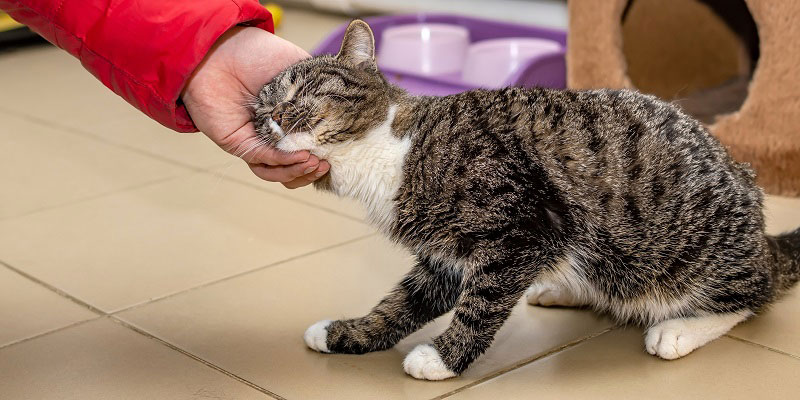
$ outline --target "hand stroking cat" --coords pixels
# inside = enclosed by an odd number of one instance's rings
[[[291,66],[261,90],[255,109],[256,130],[263,140],[285,151],[308,150],[331,164],[330,172],[314,186],[363,202],[373,225],[416,255],[416,263],[396,287],[365,316],[348,320],[321,321],[308,328],[304,339],[310,348],[323,353],[363,353],[388,349],[436,317],[453,310],[451,325],[430,344],[420,345],[407,355],[402,365],[407,373],[418,379],[439,380],[459,375],[489,347],[496,333],[522,295],[533,305],[587,306],[608,314],[621,322],[645,326],[645,351],[668,360],[682,357],[766,308],[800,278],[800,230],[777,236],[764,234],[763,197],[748,166],[735,162],[701,124],[666,102],[629,90],[565,90],[513,88],[471,91],[444,97],[414,97],[388,83],[376,68],[373,34],[366,23],[357,19],[348,27],[339,55],[314,57]]]

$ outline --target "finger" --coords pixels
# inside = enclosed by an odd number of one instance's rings
[[[241,158],[250,164],[285,165],[289,165],[304,162],[310,159],[310,152],[304,151],[290,153],[284,152],[263,143],[256,133],[252,122],[249,122],[233,132],[221,138],[211,138],[214,142],[227,152]]]
[[[282,183],[285,188],[289,189],[295,189],[312,184],[315,179],[312,174],[308,176],[305,176],[297,178],[289,182]]]
[[[245,161],[254,164],[264,164],[274,166],[286,166],[313,160],[319,161],[316,157],[312,155],[307,151],[302,151],[290,153],[282,151],[270,146],[263,145],[256,148],[246,157]]]
[[[323,176],[329,171],[330,167],[329,163],[325,161],[321,161],[317,169],[308,174],[297,178],[289,182],[282,183],[287,189],[294,189],[305,186],[319,179]]]
[[[253,121],[246,123],[239,128],[233,131],[223,135],[219,135],[213,132],[204,132],[211,140],[224,150],[229,153],[239,157],[248,149],[247,145],[252,145],[257,142],[257,135],[255,131]]]
[[[327,161],[323,160],[322,161],[321,160],[317,169],[314,173],[314,180],[318,179],[325,175],[327,173],[328,173],[331,167],[330,165]]]
[[[249,165],[254,174],[260,178],[268,181],[285,183],[310,173],[317,169],[319,162],[314,156],[314,160],[309,160],[305,162],[295,164],[288,166],[273,166],[261,164],[251,164]]]

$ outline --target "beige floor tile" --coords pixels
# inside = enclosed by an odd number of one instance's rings
[[[787,352],[800,357],[800,294],[800,287],[795,286],[786,296],[764,313],[737,327],[730,333],[732,335]],[[792,198],[773,196],[767,196],[765,214],[767,218],[767,231],[773,234],[788,231],[800,227],[800,198]]]
[[[111,142],[136,149],[141,151],[197,168],[206,168],[240,161],[223,151],[201,133],[178,133],[160,125],[143,114],[136,114],[119,118],[86,125],[81,129],[90,134]]]
[[[331,193],[317,190],[311,185],[292,190],[286,189],[280,184],[264,181],[254,175],[245,163],[235,162],[209,171],[214,176],[224,177],[239,182],[297,201],[362,221],[366,221],[366,210],[358,201],[339,197]]]
[[[0,108],[48,121],[54,124],[79,129],[87,124],[114,119],[140,112],[107,88],[83,68],[78,60],[50,44],[25,48],[21,50],[0,55],[0,85],[2,92],[0,99]]]
[[[800,359],[800,287],[795,286],[787,296],[779,301],[764,313],[738,326],[731,331],[730,335],[741,338],[777,349],[795,355]]]
[[[85,308],[22,276],[0,264],[0,322],[0,347],[5,345],[81,321],[93,318],[96,314]]]
[[[371,233],[366,225],[235,183],[198,173],[192,175],[96,199],[0,222],[0,254],[5,261],[105,311],[118,309],[340,243]]]
[[[772,234],[776,234],[792,230],[800,227],[800,198],[794,198],[775,196],[766,196],[764,213],[766,218],[767,233]]]
[[[0,392],[5,399],[79,399],[83,400],[102,399],[199,399],[203,398],[224,399],[270,399],[270,396],[171,349],[156,341],[134,332],[119,324],[103,318],[0,350]]]
[[[492,348],[460,378],[437,383],[417,381],[405,375],[401,366],[404,355],[419,343],[426,342],[446,327],[448,317],[441,318],[405,340],[392,350],[364,355],[324,355],[308,350],[303,343],[302,334],[309,325],[323,318],[355,317],[367,312],[399,279],[409,268],[410,258],[404,251],[396,249],[381,238],[374,237],[153,303],[121,313],[120,317],[174,344],[287,398],[319,399],[398,398],[429,398],[452,390],[500,368],[610,326],[610,322],[585,311],[531,307],[520,303],[507,324],[501,329]]]
[[[800,360],[766,350],[728,338],[721,338],[679,360],[665,361],[647,354],[644,349],[640,330],[631,329],[611,332],[493,379],[448,398],[459,399],[596,399],[794,399],[800,391]]]
[[[0,182],[4,183],[0,195],[0,219],[27,213],[36,210],[50,207],[170,177],[188,173],[187,169],[146,156],[69,133],[64,133],[31,121],[1,112],[2,126],[0,133]]]

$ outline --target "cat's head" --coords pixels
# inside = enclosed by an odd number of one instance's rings
[[[258,135],[266,142],[284,151],[319,150],[357,139],[386,119],[391,93],[396,90],[384,78],[378,70],[375,58],[375,45],[373,33],[365,21],[355,20],[347,28],[340,51],[336,56],[324,55],[302,61],[283,71],[260,91],[255,107],[255,124]]]

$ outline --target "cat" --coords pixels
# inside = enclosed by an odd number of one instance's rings
[[[373,33],[366,23],[357,19],[348,26],[339,54],[318,56],[289,67],[261,90],[254,108],[254,120],[260,140],[287,152],[307,150],[330,163],[331,169],[315,186],[365,203],[371,224],[416,255],[415,265],[388,295],[363,318],[317,322],[304,333],[307,346],[322,353],[363,353],[387,349],[438,316],[454,309],[450,326],[430,344],[417,345],[403,360],[404,371],[417,379],[438,380],[457,376],[485,351],[519,299],[526,294],[529,304],[591,307],[624,322],[645,326],[645,351],[665,359],[676,359],[716,338],[766,307],[800,279],[800,230],[774,237],[764,234],[763,197],[748,166],[735,162],[708,131],[673,105],[630,90],[568,90],[512,88],[470,91],[443,97],[414,97],[387,82],[377,68]]]

